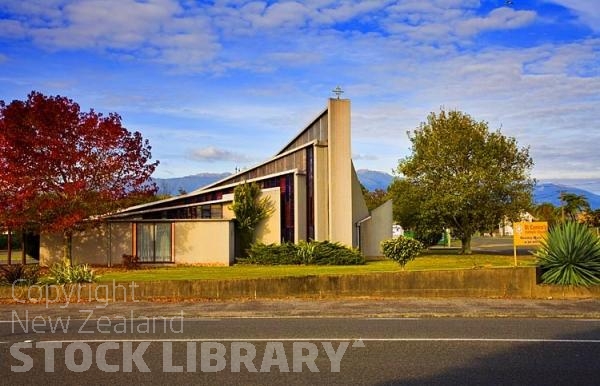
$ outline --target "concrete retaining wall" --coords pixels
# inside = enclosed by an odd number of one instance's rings
[[[256,299],[297,297],[312,298],[337,297],[443,297],[561,299],[600,298],[600,286],[587,288],[583,287],[565,287],[536,284],[536,268],[500,269],[379,273],[359,275],[317,276],[236,280],[193,280],[111,283],[100,283],[82,286],[78,296],[82,301],[106,298],[117,301],[149,300],[154,299],[235,299],[239,298]],[[30,290],[22,287],[14,290],[10,287],[0,287],[0,299],[26,300],[33,298],[37,302],[45,301],[46,296],[44,287],[34,286]],[[49,289],[48,298],[57,299],[57,290],[64,291],[55,287]]]

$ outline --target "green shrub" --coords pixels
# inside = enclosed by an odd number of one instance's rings
[[[97,278],[94,272],[87,264],[81,265],[71,265],[68,259],[63,259],[60,263],[55,263],[50,267],[48,276],[43,279],[44,284],[63,284],[86,283],[93,283]]]
[[[365,258],[360,252],[360,251],[354,248],[349,248],[337,242],[333,243],[328,241],[312,241],[309,243],[314,245],[314,253],[313,264],[322,265],[360,265],[365,264]]]
[[[248,257],[243,259],[238,259],[238,262],[243,263],[269,265],[281,265],[285,264],[294,265],[357,265],[365,263],[365,259],[358,250],[349,248],[337,243],[313,241],[308,242],[304,241],[300,241],[297,245],[292,243],[272,244],[254,243],[248,250]]]
[[[573,222],[566,222],[553,227],[548,234],[547,238],[542,241],[541,245],[535,253],[543,273],[541,277],[543,283],[549,284],[572,285],[581,285],[586,286],[600,284],[600,240],[586,225]]]
[[[424,247],[422,243],[415,239],[399,236],[399,237],[382,241],[381,246],[384,256],[397,262],[404,268],[406,264],[420,254]]]
[[[416,228],[414,235],[414,239],[415,239],[422,243],[424,247],[428,247],[436,245],[442,240],[444,236],[444,232],[440,230],[435,230],[420,228]]]
[[[272,265],[297,264],[296,248],[294,244],[289,243],[277,244],[273,244],[253,243],[248,250],[248,256],[245,258],[239,258],[236,260],[240,263]]]
[[[0,277],[3,284],[16,285],[32,285],[37,283],[39,278],[39,267],[37,264],[33,265],[27,265],[18,264],[14,265],[8,265],[0,267],[1,268]]]

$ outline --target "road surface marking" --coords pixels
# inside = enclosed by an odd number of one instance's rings
[[[466,342],[519,343],[577,343],[600,344],[600,339],[553,339],[531,338],[362,338],[358,337],[346,338],[333,338],[329,337],[307,338],[247,338],[241,337],[239,338],[176,338],[170,339],[166,338],[162,339],[95,339],[71,340],[67,339],[63,340],[44,340],[44,342],[57,343],[92,343],[115,342],[275,342],[301,342],[324,341],[348,341],[377,342]]]

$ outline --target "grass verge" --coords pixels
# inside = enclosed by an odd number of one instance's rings
[[[271,266],[245,265],[235,265],[231,267],[199,266],[184,266],[161,268],[151,268],[129,271],[119,268],[101,268],[95,270],[100,276],[98,281],[102,282],[113,281],[143,281],[166,280],[218,280],[289,277],[323,275],[363,274],[387,272],[398,272],[403,270],[399,264],[390,260],[368,261],[365,265],[347,266],[317,266],[309,265],[303,266],[293,265]],[[512,256],[500,255],[472,255],[468,256],[456,255],[424,254],[407,264],[405,270],[409,271],[440,270],[512,267],[514,261]],[[535,266],[535,258],[531,256],[519,256],[519,266]]]
[[[16,250],[12,250],[11,255],[12,264],[20,264],[22,261],[22,250],[18,249]],[[8,254],[6,250],[0,250],[0,264],[7,264],[8,258]],[[26,260],[27,264],[33,264],[38,263],[38,260],[33,259],[30,255],[26,255]]]

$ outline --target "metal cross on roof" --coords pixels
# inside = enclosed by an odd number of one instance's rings
[[[340,88],[342,87],[338,86],[333,90],[332,91],[335,95],[336,93],[337,99],[340,99],[341,94],[345,92]]]

